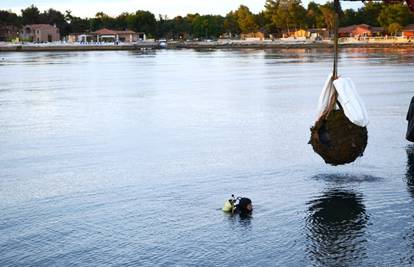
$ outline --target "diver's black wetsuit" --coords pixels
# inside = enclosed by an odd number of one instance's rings
[[[409,141],[414,142],[414,96],[411,101],[411,102],[407,115],[408,126],[407,130],[406,139]]]
[[[246,215],[250,215],[252,211],[247,208],[247,206],[252,204],[251,200],[248,198],[242,198],[238,201],[240,202],[235,206],[234,214],[235,213]]]

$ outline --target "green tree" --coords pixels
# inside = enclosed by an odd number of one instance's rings
[[[21,26],[21,18],[14,13],[9,11],[4,10],[0,10],[0,25],[10,25],[17,26],[17,27]]]
[[[71,33],[79,33],[88,32],[91,30],[90,27],[90,20],[88,19],[84,19],[72,15],[70,10],[67,10],[65,13],[65,19],[68,24],[68,32]]]
[[[280,25],[278,25],[276,17],[276,14],[280,4],[278,0],[266,0],[264,14],[267,22],[265,26],[267,32],[271,33],[275,33],[279,32],[281,28]]]
[[[305,18],[307,13],[305,9],[301,4],[301,0],[267,0],[265,7],[265,12],[267,17],[269,18],[273,28],[282,29],[288,31],[306,26]]]
[[[137,10],[134,14],[130,14],[127,19],[127,24],[128,28],[134,31],[138,32],[142,32],[146,33],[149,37],[152,37],[156,35],[156,27],[157,23],[154,14],[148,11]]]
[[[126,30],[128,27],[128,18],[130,15],[129,13],[125,12],[122,13],[116,17],[115,18],[115,26],[114,24],[115,29],[122,30]]]
[[[323,15],[325,23],[326,28],[327,27],[330,32],[332,32],[334,27],[335,21],[336,12],[335,10],[332,2],[329,2],[319,7]]]
[[[206,15],[202,16],[198,16],[192,21],[192,25],[193,33],[195,37],[204,38],[216,38],[220,36],[223,32],[223,26],[224,18],[220,16]]]
[[[250,11],[248,7],[241,5],[234,13],[237,20],[237,22],[242,33],[258,32],[259,28],[259,27],[255,20],[255,18],[251,11]]]
[[[259,30],[263,32],[267,32],[266,27],[267,22],[268,24],[267,18],[264,11],[262,11],[257,14],[254,14],[254,20],[255,22],[258,26]]]
[[[325,27],[324,17],[322,13],[318,4],[312,1],[308,4],[308,5],[306,13],[306,17],[305,19],[306,25],[310,28],[320,28]]]
[[[61,35],[66,36],[69,32],[69,26],[64,14],[59,11],[52,9],[48,9],[48,10],[41,13],[41,23],[49,24],[52,25],[56,25],[60,30]]]
[[[402,31],[402,26],[398,23],[392,23],[388,26],[387,30],[389,33],[395,36]]]
[[[234,35],[236,35],[240,34],[241,31],[238,23],[236,14],[232,11],[231,12],[227,14],[225,18],[224,17],[223,27],[224,32]]]
[[[387,29],[391,24],[396,23],[402,26],[405,26],[411,22],[413,18],[408,8],[405,4],[393,4],[391,5],[386,5],[381,11],[378,17],[378,21],[381,26]]]
[[[37,24],[42,22],[42,20],[39,9],[33,5],[30,6],[30,7],[21,10],[22,18],[22,24],[24,25],[33,24]]]
[[[159,18],[156,23],[156,32],[155,36],[158,38],[170,38],[169,33],[170,33],[172,28],[171,25],[171,20],[169,20],[167,16],[165,16],[159,15]]]
[[[363,20],[361,20],[361,17],[359,12],[352,9],[347,9],[346,11],[345,9],[343,16],[341,17],[340,24],[342,26],[347,26],[359,24],[363,23]]]
[[[191,35],[192,32],[191,25],[192,20],[186,17],[178,16],[171,20],[171,30],[170,34],[172,38],[176,39],[180,39],[187,38]]]
[[[107,28],[114,29],[116,25],[116,23],[115,19],[102,12],[98,12],[97,14],[96,12],[95,18],[90,19],[91,30],[94,31],[98,30],[102,28]]]
[[[385,5],[381,3],[371,2],[367,2],[366,1],[364,7],[360,8],[358,11],[358,16],[359,18],[358,23],[364,23],[373,26],[380,26],[378,20],[378,18],[384,6]]]

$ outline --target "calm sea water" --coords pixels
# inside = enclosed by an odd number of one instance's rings
[[[183,50],[179,51],[159,51],[148,54],[133,52],[0,53],[0,266],[410,266],[414,263],[414,149],[404,139],[406,126],[405,115],[414,90],[414,50],[344,50],[341,56],[340,74],[353,78],[370,114],[369,143],[364,156],[351,165],[332,167],[325,165],[307,144],[319,94],[325,79],[330,71],[332,58],[328,50],[272,50],[204,51]],[[220,207],[232,193],[252,198],[255,210],[251,219],[223,214]]]

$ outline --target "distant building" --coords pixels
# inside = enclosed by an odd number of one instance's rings
[[[410,24],[403,28],[402,33],[403,36],[409,38],[414,38],[414,24]]]
[[[78,42],[82,43],[87,42],[109,42],[113,43],[114,42],[133,43],[139,41],[145,41],[146,37],[145,33],[141,32],[135,32],[130,30],[126,30],[122,31],[104,28],[94,32],[88,33],[72,33],[66,37],[67,41],[71,43]]]
[[[19,37],[19,30],[21,30],[17,27],[12,25],[1,25],[0,23],[0,41],[5,41],[3,42],[10,41]]]
[[[234,34],[230,32],[226,32],[228,33],[223,33],[220,37],[220,39],[232,39],[238,36],[236,35],[238,34]]]
[[[282,37],[287,38],[293,38],[304,39],[306,38],[315,39],[315,40],[319,38],[320,39],[329,38],[329,32],[327,29],[323,28],[317,29],[319,28],[314,28],[316,29],[306,29],[308,30],[303,29],[299,29],[294,31],[286,32],[282,35]]]
[[[297,38],[301,38],[306,37],[304,38],[308,37],[308,33],[307,31],[303,29],[298,29],[300,30],[297,30],[293,32],[292,32],[291,36]]]
[[[242,40],[251,41],[263,41],[265,38],[265,34],[262,32],[253,32],[251,33],[241,34],[240,37]]]
[[[72,33],[66,36],[66,41],[70,43],[81,42],[82,38],[81,36],[85,34],[82,33]]]
[[[343,27],[339,28],[338,33],[339,33],[339,37],[367,37],[382,36],[385,30],[381,27],[375,27],[365,24],[361,24],[359,25],[352,25],[347,27]]]
[[[92,42],[96,42],[96,35],[92,33],[72,33],[66,36],[66,41],[70,43],[81,42],[79,43]]]
[[[90,34],[90,35],[94,36],[97,42],[120,42],[131,43],[139,41],[145,41],[146,37],[145,33],[139,32],[139,33],[129,30],[120,31],[116,30],[112,30],[105,28],[104,28],[97,31]]]
[[[59,41],[60,39],[60,32],[58,27],[47,24],[33,24],[31,25],[27,25],[23,27],[21,34],[21,38],[24,40],[29,40],[33,42],[52,42]]]
[[[308,34],[308,37],[312,39],[312,38],[315,39],[319,38],[322,39],[326,39],[330,37],[330,33],[329,33],[328,29],[324,28],[312,28],[307,30]]]
[[[283,32],[279,31],[277,32],[269,33],[269,38],[272,40],[278,39],[283,37]]]

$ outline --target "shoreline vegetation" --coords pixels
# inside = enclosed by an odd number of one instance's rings
[[[19,44],[0,44],[0,52],[32,52],[75,51],[120,51],[124,50],[129,51],[139,50],[140,51],[162,49],[316,49],[329,49],[333,48],[333,42],[283,42],[243,41],[224,41],[206,42],[169,42],[167,47],[161,48],[159,42],[145,42],[119,45],[113,44],[65,44],[59,43],[35,44],[31,43]],[[347,42],[339,44],[341,48],[364,48],[387,49],[414,48],[414,42]]]
[[[57,39],[66,42],[73,37],[79,41],[79,36],[84,36],[85,42],[95,41],[99,43],[100,39],[90,40],[92,35],[101,29],[108,29],[112,31],[130,31],[143,34],[144,38],[139,39],[187,41],[195,41],[229,39],[249,40],[254,39],[277,39],[293,37],[303,37],[321,40],[332,39],[336,11],[332,1],[321,4],[310,1],[305,7],[300,0],[266,0],[262,11],[253,14],[247,6],[242,5],[237,9],[231,11],[225,15],[203,15],[198,13],[170,18],[161,14],[157,17],[149,11],[141,10],[132,13],[124,12],[116,16],[111,16],[101,12],[96,13],[95,17],[83,18],[76,16],[69,10],[63,12],[51,8],[42,12],[37,7],[33,5],[21,10],[20,15],[8,10],[0,10],[0,41],[19,42],[51,42]],[[410,12],[411,6],[406,4],[403,0],[396,0],[391,4],[372,2],[367,2],[359,10],[339,8],[339,27],[345,28],[339,37],[379,37],[398,36],[413,37],[410,25],[414,25],[414,13]],[[29,25],[53,25],[59,32],[60,38],[33,37]]]

